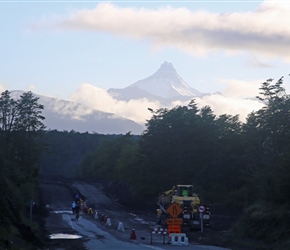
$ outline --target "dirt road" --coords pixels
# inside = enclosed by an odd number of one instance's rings
[[[154,235],[152,238],[150,228],[156,226],[154,210],[147,213],[135,211],[131,211],[117,203],[113,201],[107,196],[104,193],[101,185],[97,184],[90,184],[82,182],[75,182],[68,184],[67,183],[43,182],[41,185],[41,191],[43,200],[48,207],[49,215],[46,219],[46,229],[48,235],[54,234],[77,235],[82,237],[79,239],[69,240],[61,239],[47,240],[47,249],[51,250],[76,249],[95,249],[88,247],[93,244],[102,244],[102,249],[113,249],[115,245],[119,247],[115,249],[122,249],[121,242],[125,244],[130,243],[138,243],[138,248],[134,245],[133,249],[143,249],[143,247],[148,247],[153,246],[157,249],[165,249],[169,246],[163,245],[165,239],[160,235]],[[70,207],[73,197],[73,195],[76,190],[85,198],[87,207],[94,209],[94,214],[81,213],[80,221],[76,222],[74,217],[71,212]],[[201,244],[210,245],[221,246],[221,242],[214,243],[214,235],[209,231],[205,231],[204,233],[190,232],[188,234],[191,249],[198,249]],[[223,249],[212,246],[206,247],[204,245],[202,249]],[[134,228],[136,239],[130,239]],[[125,249],[130,249],[131,245],[124,245]],[[216,235],[218,242],[220,237]],[[95,213],[99,216],[97,220]],[[209,241],[209,236],[213,238]]]

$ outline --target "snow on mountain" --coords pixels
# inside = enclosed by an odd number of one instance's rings
[[[192,97],[201,96],[204,94],[191,87],[180,77],[171,63],[164,62],[156,72],[152,75],[142,80],[140,80],[123,89],[110,89],[107,91],[117,99],[127,100],[131,99],[135,99],[146,98],[151,100],[154,99],[160,100],[171,99],[177,99],[187,97]]]
[[[159,96],[163,98],[170,98],[181,95],[182,96],[198,96],[202,94],[200,92],[190,87],[177,73],[175,69],[171,63],[164,62],[156,72],[151,76],[137,82],[131,85],[131,87],[137,87],[146,91],[156,96]]]
[[[104,134],[125,134],[129,132],[133,134],[141,134],[144,130],[146,128],[138,124],[133,121],[116,115],[111,113],[108,113],[96,110],[79,103],[64,100],[35,94],[33,95],[39,98],[38,103],[42,104],[44,107],[42,114],[45,118],[43,122],[46,127],[51,130],[68,131],[74,130],[80,132],[84,132]],[[11,91],[11,98],[17,99],[25,92],[23,91]]]

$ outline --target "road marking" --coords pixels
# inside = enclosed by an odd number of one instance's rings
[[[72,229],[76,230],[75,229],[72,223],[71,219],[69,215],[67,215],[69,221],[72,228]]]
[[[161,248],[150,245],[140,244],[141,246],[156,250],[166,250],[163,248]]]

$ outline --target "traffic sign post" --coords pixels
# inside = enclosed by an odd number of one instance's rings
[[[204,206],[200,206],[199,208],[201,223],[201,232],[203,232],[203,214],[205,210],[205,207]]]
[[[205,207],[204,206],[200,206],[199,208],[199,212],[202,213],[205,211]]]
[[[178,217],[183,211],[183,210],[178,204],[174,203],[168,207],[167,210],[167,211],[172,218],[168,218],[166,221],[166,223],[168,226],[168,235],[169,237],[171,233],[180,233],[181,231],[181,226],[183,222],[182,218],[178,218]]]

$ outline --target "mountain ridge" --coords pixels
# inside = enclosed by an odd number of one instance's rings
[[[107,92],[111,95],[118,100],[125,100],[145,98],[149,100],[158,100],[160,103],[167,104],[172,101],[181,99],[185,100],[204,95],[205,94],[193,88],[182,79],[175,69],[171,63],[165,61],[155,73],[150,76],[136,82],[132,84],[127,87],[120,89],[114,88],[110,88]]]
[[[94,109],[80,103],[40,95],[33,93],[39,100],[38,102],[44,106],[42,114],[46,119],[43,122],[46,127],[50,130],[69,131],[74,130],[80,132],[86,132],[104,134],[125,134],[129,132],[133,134],[140,134],[144,131],[145,127],[133,121],[123,117],[118,116],[112,113],[109,113]],[[17,99],[26,91],[15,90],[11,92],[11,97]]]
[[[69,131],[74,130],[80,132],[85,132],[107,134],[125,134],[129,132],[133,134],[140,134],[145,130],[145,126],[134,121],[115,114],[106,112],[92,108],[78,102],[69,101],[35,94],[34,95],[39,98],[39,103],[44,104],[43,116],[46,117],[44,124],[47,128],[52,130]],[[115,105],[119,101],[124,101],[129,102],[132,100],[146,100],[150,102],[158,103],[159,107],[165,107],[172,106],[172,102],[178,101],[183,102],[189,101],[196,97],[206,95],[191,87],[179,76],[172,64],[168,62],[164,62],[156,72],[150,76],[134,83],[122,89],[114,89],[112,88],[107,91],[114,100],[111,105]],[[10,91],[15,96],[20,96],[24,91],[16,91]]]

